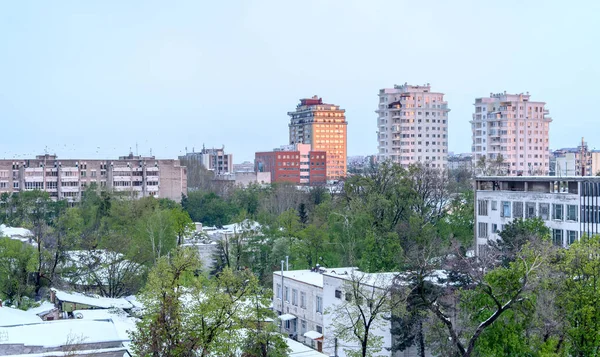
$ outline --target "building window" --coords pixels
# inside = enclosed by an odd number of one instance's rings
[[[488,214],[488,201],[486,200],[478,200],[478,215],[483,216],[487,216]]]
[[[577,211],[578,213],[578,209],[577,205],[567,205],[566,220],[571,221],[576,221],[578,220],[578,216]]]
[[[341,299],[342,295],[342,292],[339,290],[335,290],[335,296],[337,299]]]
[[[306,294],[305,292],[301,292],[300,297],[300,307],[302,308],[306,308]]]
[[[563,204],[553,204],[553,211],[552,218],[555,220],[563,220]]]
[[[526,202],[526,218],[532,218],[536,217],[536,204],[533,202]]]
[[[549,220],[549,204],[547,203],[540,203],[539,206],[539,217],[543,220]]]
[[[497,201],[491,201],[491,209],[492,211],[496,211],[497,209]]]
[[[301,320],[301,331],[300,331],[302,335],[307,332],[307,324],[306,320]]]
[[[523,202],[513,202],[513,218],[523,218]]]
[[[492,223],[492,233],[496,233],[500,232],[498,230],[498,225],[494,223]]]
[[[552,237],[554,245],[559,246],[563,246],[563,230],[559,229],[553,229],[552,232]]]
[[[482,222],[478,223],[478,237],[481,238],[488,238],[488,224],[486,223],[480,223]]]
[[[278,299],[281,299],[281,286],[282,285],[278,284],[276,286],[276,295]]]
[[[292,289],[292,305],[297,306],[298,306],[298,293],[296,289]]]
[[[568,241],[567,244],[570,245],[577,241],[578,233],[577,231],[567,231],[567,237]]]
[[[510,218],[511,216],[511,203],[507,201],[502,201],[502,206],[501,217]]]
[[[316,312],[318,313],[322,313],[323,311],[322,301],[322,297],[321,296],[317,296],[316,299]]]
[[[285,301],[288,302],[289,302],[289,287],[285,286],[287,287],[284,287]]]
[[[317,332],[322,334],[323,333],[323,329],[322,326],[318,325],[316,325],[316,330]]]

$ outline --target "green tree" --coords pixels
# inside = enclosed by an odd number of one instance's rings
[[[9,238],[0,238],[0,300],[6,299],[10,300],[12,304],[19,306],[24,297],[32,297],[35,290],[35,272],[37,272],[37,254],[36,249],[32,246],[17,240],[13,240]]]
[[[596,236],[589,237],[583,236],[580,241],[573,244],[563,252],[564,256],[560,265],[560,270],[564,275],[562,282],[562,290],[559,296],[558,304],[565,312],[567,324],[566,331],[570,347],[568,352],[572,356],[600,356],[600,350],[600,237]]]

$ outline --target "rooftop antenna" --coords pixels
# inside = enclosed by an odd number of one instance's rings
[[[138,153],[138,144],[136,140],[136,156],[140,155]]]

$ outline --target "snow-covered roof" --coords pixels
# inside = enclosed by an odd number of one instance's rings
[[[100,308],[106,308],[116,307],[124,309],[130,309],[135,306],[125,298],[114,298],[98,297],[90,296],[75,292],[69,293],[55,289],[51,289],[55,294],[56,298],[64,302],[72,302]]]
[[[111,276],[127,270],[133,274],[140,273],[143,267],[138,264],[125,259],[123,254],[103,249],[97,250],[74,250],[64,252],[68,260],[60,267],[66,270],[62,274],[64,279],[72,284],[83,285],[97,284],[98,280],[104,285],[109,285]]]
[[[372,273],[366,273],[356,270],[349,272],[349,274],[333,274],[326,272],[322,275],[334,278],[341,279],[348,281],[355,281],[361,284],[381,288],[386,288],[390,286],[394,283],[394,279],[400,275],[396,272]]]
[[[130,341],[129,332],[135,330],[138,319],[129,316],[126,312],[121,309],[115,308],[110,309],[79,310],[72,311],[76,319],[89,320],[110,320],[113,322],[118,335],[121,340],[126,341]]]
[[[0,227],[0,231],[1,235],[0,236],[4,236],[12,238],[19,238],[32,237],[34,236],[32,232],[28,229],[19,227],[9,227],[1,223]]]
[[[359,268],[353,267],[342,267],[340,268],[325,268],[313,269],[299,270],[283,271],[283,276],[287,279],[292,279],[304,283],[312,285],[323,288],[323,274],[327,274],[345,276]],[[274,279],[281,279],[281,271],[275,271],[272,273],[280,278],[274,277]]]
[[[300,357],[328,357],[328,355],[317,351],[301,343],[289,338],[284,338],[290,350],[289,356]]]
[[[23,344],[27,346],[33,346],[56,347],[64,345],[68,342],[73,343],[83,343],[120,342],[121,340],[112,321],[76,320],[70,319],[66,320],[49,321],[30,324],[6,327],[0,327],[0,334],[3,338],[0,340],[0,344]]]
[[[247,232],[249,231],[258,232],[261,230],[262,226],[257,222],[246,219],[244,221],[227,225],[225,225],[221,228],[211,227],[202,227],[203,231],[210,237],[222,234],[230,234]]]
[[[31,308],[27,310],[28,313],[38,315],[42,315],[52,311],[52,310],[56,308],[55,305],[50,302],[46,301],[44,301],[37,307]]]
[[[13,308],[7,307],[0,307],[0,326],[9,326],[27,324],[34,323],[38,323],[43,320],[34,313],[28,312]]]
[[[125,357],[126,346],[122,346],[124,347],[107,348],[88,350],[66,351],[58,351],[38,353],[24,354],[17,354],[15,355],[11,354],[10,357],[59,357],[82,356],[93,356],[106,353],[111,353],[124,352]]]

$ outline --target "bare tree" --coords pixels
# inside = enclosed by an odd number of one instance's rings
[[[406,290],[401,284],[397,284],[395,273],[366,274],[355,270],[343,286],[344,293],[339,304],[333,306],[325,313],[330,315],[329,319],[332,321],[333,334],[341,343],[346,345],[344,350],[347,355],[353,357],[362,357],[373,356],[383,349],[383,336],[375,332],[381,329],[387,329],[392,314],[403,308],[406,301]]]

